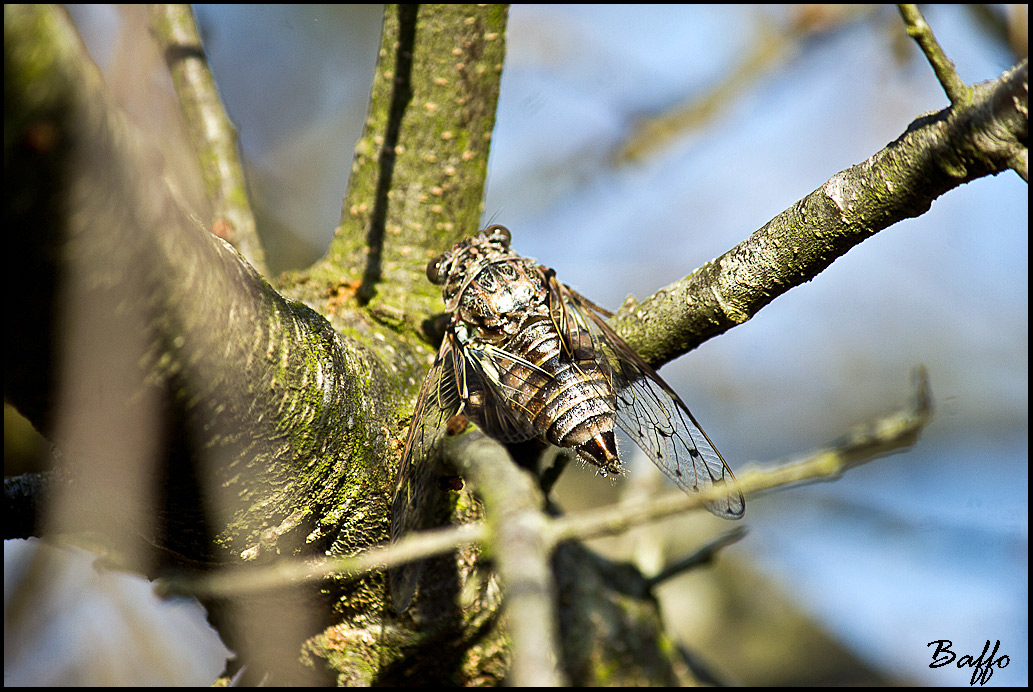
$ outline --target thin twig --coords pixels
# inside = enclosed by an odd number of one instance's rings
[[[262,567],[233,567],[211,572],[199,577],[192,575],[168,575],[155,582],[155,591],[161,596],[190,595],[201,597],[237,595],[250,592],[258,592],[291,584],[324,579],[332,576],[353,577],[376,570],[388,569],[416,560],[446,553],[460,546],[484,542],[487,532],[484,524],[473,523],[428,530],[412,534],[394,543],[376,546],[354,556],[338,556],[299,561],[286,561]]]
[[[535,477],[515,465],[502,444],[472,428],[462,435],[446,438],[443,450],[485,505],[489,548],[505,594],[507,627],[512,641],[512,661],[507,682],[515,686],[557,686],[564,683],[559,668],[556,590],[550,562],[554,543],[550,538],[551,519],[542,511],[544,500]]]
[[[390,546],[378,546],[356,556],[319,559],[302,563],[290,562],[267,567],[229,569],[197,578],[166,578],[161,587],[162,593],[188,593],[198,595],[222,595],[278,587],[291,582],[325,578],[332,575],[351,576],[445,553],[464,545],[486,542],[492,534],[484,524],[467,524],[462,526],[426,531],[411,535]],[[802,458],[741,474],[737,481],[744,494],[753,495],[768,490],[810,482],[833,481],[846,471],[878,458],[904,450],[912,446],[933,415],[932,397],[925,369],[919,366],[915,373],[915,393],[908,407],[858,427],[828,447],[811,453]],[[544,544],[550,547],[564,540],[583,539],[620,532],[632,527],[703,507],[704,501],[721,495],[721,489],[711,492],[688,495],[678,491],[655,498],[647,505],[609,506],[551,520],[540,527]],[[489,481],[479,480],[478,485],[503,491],[525,481],[527,476],[509,463],[511,470],[488,461],[488,471],[480,471]],[[458,446],[448,451],[461,459],[476,459],[471,447]],[[477,450],[482,453],[492,445],[504,451],[500,444],[487,439],[486,446]],[[510,546],[496,542],[506,553]],[[492,499],[493,504],[506,502]]]
[[[201,167],[206,192],[211,201],[214,215],[209,227],[212,232],[230,243],[262,274],[266,274],[266,259],[248,199],[247,188],[239,154],[237,133],[222,104],[207,61],[190,5],[156,4],[148,7],[153,33],[161,48],[172,77],[189,135]]]
[[[912,4],[899,4],[898,9],[905,23],[908,35],[915,40],[928,60],[951,103],[955,105],[968,105],[971,101],[971,90],[958,75],[954,64],[946,55],[940,46],[931,29],[916,5]]]
[[[925,368],[919,367],[916,372],[916,391],[912,404],[907,408],[859,427],[831,446],[811,453],[802,459],[738,475],[738,486],[745,496],[767,490],[809,482],[834,480],[850,469],[878,458],[910,447],[932,417],[932,400]],[[693,509],[702,508],[706,500],[719,499],[725,492],[718,486],[708,491],[691,495],[678,492],[664,495],[654,499],[647,505],[625,505],[598,509],[558,518],[553,529],[557,540],[584,539],[623,531],[630,527],[652,522]]]
[[[718,117],[755,82],[761,79],[796,51],[799,44],[798,37],[779,32],[767,23],[759,23],[758,36],[751,42],[752,48],[726,78],[707,92],[693,95],[689,100],[657,115],[641,119],[614,156],[616,163],[623,164],[644,160],[668,149],[681,137],[700,130]]]
[[[693,553],[666,566],[659,572],[646,580],[646,588],[651,591],[660,584],[691,569],[710,563],[721,550],[739,541],[747,535],[747,529],[743,526],[739,526],[721,534],[709,541]]]

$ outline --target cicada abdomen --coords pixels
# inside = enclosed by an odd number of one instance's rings
[[[595,351],[587,339],[576,341],[579,345],[574,347],[560,335],[554,322],[546,315],[535,314],[524,319],[514,336],[497,346],[476,344],[465,349],[480,378],[489,382],[509,412],[503,420],[518,419],[529,437],[542,436],[551,444],[575,449],[587,460],[607,472],[620,473],[614,433],[617,398],[612,386],[608,365],[594,358]],[[474,420],[489,434],[506,441],[506,426],[498,424],[496,406],[483,411],[473,410]]]

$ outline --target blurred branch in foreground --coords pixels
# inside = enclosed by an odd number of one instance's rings
[[[909,406],[858,426],[827,447],[813,451],[798,459],[744,472],[736,479],[744,494],[751,495],[812,482],[833,481],[849,470],[882,457],[905,451],[916,443],[922,430],[933,418],[933,402],[925,367],[918,367],[914,375],[915,391]],[[266,568],[224,570],[202,578],[167,578],[160,583],[165,593],[217,594],[273,588],[289,582],[319,579],[332,575],[355,575],[377,569],[385,569],[414,560],[444,553],[458,546],[491,541],[491,536],[485,524],[469,524],[413,534],[389,547],[379,546],[356,556],[320,559],[303,562],[286,562]],[[703,507],[708,495],[673,492],[654,499],[647,505],[607,507],[556,518],[544,517],[543,535],[548,535],[549,544],[622,532],[630,528]]]

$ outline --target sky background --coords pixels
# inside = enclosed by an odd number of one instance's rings
[[[1028,675],[1028,187],[1009,171],[950,191],[920,217],[897,224],[861,244],[812,281],[775,300],[753,319],[664,367],[661,373],[678,391],[735,470],[801,453],[830,443],[853,426],[906,405],[913,390],[910,373],[918,363],[927,367],[936,405],[936,416],[913,450],[854,470],[839,481],[768,495],[747,502],[748,537],[733,548],[790,590],[803,608],[873,666],[928,684],[968,684],[968,671],[929,668],[928,641],[951,638],[962,653],[978,654],[984,641],[1000,639],[1012,662],[988,684],[1024,685]],[[787,6],[518,5],[511,9],[504,71],[485,202],[485,219],[511,228],[515,250],[555,268],[559,278],[604,307],[617,308],[628,294],[644,298],[728,250],[785,208],[898,137],[918,115],[947,106],[944,94],[890,6],[879,7],[827,31],[800,34],[800,11]],[[273,264],[301,267],[324,252],[339,215],[354,143],[361,129],[380,31],[380,6],[202,6],[197,11],[219,89],[239,132],[253,190],[259,198]],[[938,39],[966,83],[995,79],[1016,60],[963,6],[922,6]],[[617,155],[643,121],[714,92],[766,40],[779,56],[723,98],[702,125],[661,144],[654,154],[628,163]],[[76,11],[85,34],[117,25],[117,11]],[[111,38],[89,44],[102,68],[117,60]],[[574,471],[579,484],[613,486],[588,471]]]

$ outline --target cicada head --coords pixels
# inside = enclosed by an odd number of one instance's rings
[[[426,272],[429,280],[434,284],[444,286],[443,292],[447,301],[460,290],[464,283],[464,277],[474,277],[480,268],[510,254],[509,248],[511,239],[510,231],[506,227],[496,224],[481,230],[474,236],[457,243],[450,249],[429,262]]]

